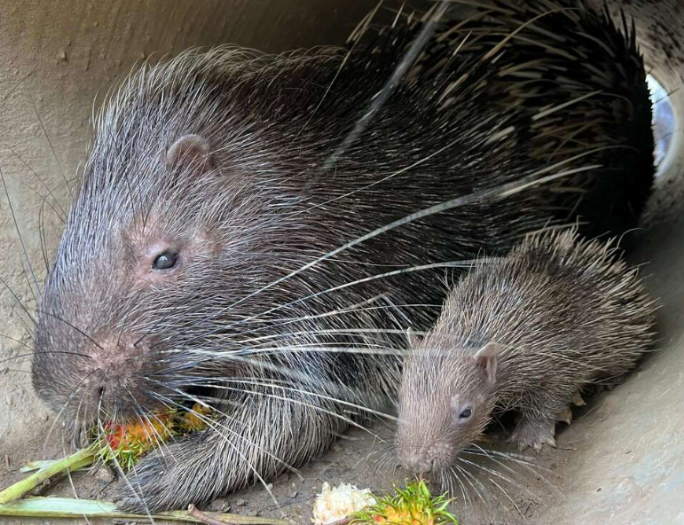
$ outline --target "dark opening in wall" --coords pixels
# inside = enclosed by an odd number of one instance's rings
[[[647,80],[653,105],[653,118],[652,123],[654,130],[655,147],[654,158],[656,166],[660,166],[667,155],[670,149],[672,139],[675,129],[675,118],[669,94],[666,90],[652,75],[648,75]]]

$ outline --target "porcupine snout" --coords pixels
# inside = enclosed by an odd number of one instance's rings
[[[402,447],[400,454],[400,460],[403,467],[408,470],[417,475],[426,475],[434,472],[438,472],[449,466],[452,461],[453,447],[445,443],[432,443],[428,444],[419,444],[406,446]]]
[[[132,412],[136,402],[140,402],[138,391],[140,388],[139,381],[145,357],[149,351],[150,345],[149,341],[128,333],[118,337],[111,335],[101,338],[93,338],[85,368],[82,372],[87,375],[84,384],[84,394],[94,400],[106,410],[115,410],[125,413]]]
[[[55,347],[59,348],[59,359],[50,361],[53,366],[41,366],[41,361],[50,359],[50,352],[46,352],[41,336],[38,343],[35,359],[38,364],[33,370],[33,383],[39,395],[57,411],[61,411],[87,425],[93,424],[97,419],[126,418],[139,414],[143,409],[149,410],[155,402],[150,396],[151,387],[155,380],[154,371],[147,362],[156,341],[150,337],[143,338],[133,331],[119,333],[109,330],[102,330],[79,334],[80,337],[65,338],[59,328],[53,326],[50,331],[41,331],[40,335],[51,338],[56,341]]]
[[[452,465],[458,450],[454,445],[450,431],[448,410],[441,407],[427,425],[423,418],[415,415],[426,413],[427,407],[435,407],[440,405],[428,396],[421,400],[414,396],[403,395],[397,431],[396,448],[399,461],[403,467],[416,475],[431,475],[438,474]],[[408,381],[404,381],[403,388],[415,386]],[[419,403],[421,406],[416,413],[415,405],[411,402]]]

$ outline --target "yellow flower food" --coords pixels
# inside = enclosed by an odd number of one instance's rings
[[[100,447],[99,456],[102,461],[118,464],[123,470],[128,470],[135,465],[139,458],[164,443],[169,437],[182,436],[192,432],[203,430],[207,427],[207,421],[213,417],[211,409],[196,403],[191,409],[182,413],[170,410],[162,413],[152,414],[143,419],[121,423],[106,423],[101,433],[94,430],[92,434],[100,439]]]
[[[202,430],[207,427],[207,419],[212,415],[212,410],[208,407],[197,404],[195,404],[190,411],[185,412],[180,419],[179,426],[185,432],[192,432]]]
[[[350,525],[373,525],[377,524],[390,525],[458,525],[457,518],[447,510],[450,502],[444,495],[433,497],[424,481],[420,480],[408,484],[403,490],[395,487],[395,494],[378,499],[376,503],[358,512],[351,516]]]

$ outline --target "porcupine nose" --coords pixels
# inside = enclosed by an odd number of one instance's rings
[[[90,369],[82,372],[90,376],[87,382],[91,394],[102,407],[120,407],[127,404],[121,402],[129,397],[136,397],[136,378],[141,370],[147,348],[147,344],[141,341],[132,334],[125,334],[118,337],[109,337],[93,338],[91,352]]]
[[[416,475],[428,475],[442,470],[449,467],[453,461],[455,450],[453,446],[447,441],[438,440],[425,444],[414,446],[404,448],[400,456],[403,467],[409,470]]]
[[[409,451],[403,455],[402,462],[403,467],[407,469],[416,475],[426,475],[435,470],[436,464],[436,460],[430,452],[430,449],[424,447],[420,447]]]

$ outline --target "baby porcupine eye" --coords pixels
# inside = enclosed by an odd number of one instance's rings
[[[461,403],[456,400],[452,401],[454,410],[455,421],[453,422],[457,425],[463,425],[468,424],[471,420],[474,413],[473,407],[471,403]]]
[[[454,425],[461,426],[470,424],[475,414],[475,409],[477,402],[473,399],[465,399],[460,395],[455,395],[451,401],[451,417]]]
[[[178,253],[171,250],[165,250],[157,256],[154,260],[152,264],[152,269],[162,271],[171,269],[177,265],[178,259]]]

